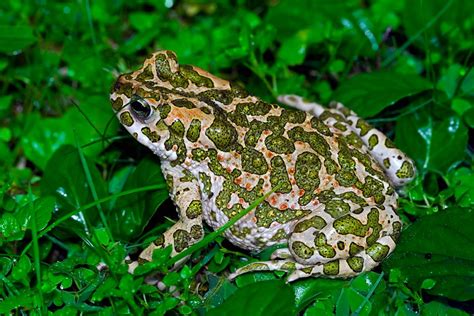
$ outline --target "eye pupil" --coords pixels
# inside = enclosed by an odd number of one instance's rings
[[[133,111],[138,117],[143,119],[148,118],[151,113],[151,109],[150,107],[145,101],[141,100],[135,100],[131,102],[130,106]]]

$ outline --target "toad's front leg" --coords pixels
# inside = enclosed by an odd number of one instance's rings
[[[151,262],[154,249],[163,248],[171,244],[172,248],[171,256],[174,256],[202,239],[204,234],[203,231],[202,208],[200,189],[197,180],[180,166],[176,166],[172,167],[169,162],[162,162],[162,170],[169,188],[170,196],[177,208],[179,215],[179,220],[155,241],[142,251],[139,258]],[[183,263],[188,258],[184,258],[174,265],[176,267]]]

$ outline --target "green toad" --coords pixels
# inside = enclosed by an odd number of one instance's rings
[[[141,143],[151,149],[161,159],[161,168],[169,186],[170,195],[178,210],[180,219],[160,238],[141,253],[140,258],[151,261],[153,249],[171,244],[174,255],[202,239],[204,222],[215,230],[259,197],[279,184],[279,188],[255,209],[224,233],[225,237],[240,248],[256,252],[275,244],[286,244],[285,248],[275,251],[271,261],[252,263],[236,271],[231,277],[253,270],[284,270],[289,272],[289,281],[310,276],[350,277],[372,269],[394,250],[401,228],[401,222],[396,213],[398,196],[395,190],[413,179],[416,170],[411,160],[384,135],[339,103],[333,102],[328,109],[294,95],[281,96],[278,101],[292,107],[287,109],[265,102],[249,94],[242,88],[194,66],[178,64],[176,56],[172,51],[158,51],[146,60],[141,70],[119,76],[111,95],[112,104],[122,125]]]

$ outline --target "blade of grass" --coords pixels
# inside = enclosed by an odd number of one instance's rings
[[[92,179],[92,174],[91,176],[90,170],[81,147],[80,147],[78,143],[77,134],[75,133],[76,146],[83,170],[91,193],[95,201],[99,199],[95,185]],[[101,203],[97,203],[97,208],[99,212],[99,216],[110,240],[114,240],[113,239],[112,233],[107,223],[107,219],[106,218]]]

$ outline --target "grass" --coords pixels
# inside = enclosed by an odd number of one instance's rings
[[[138,1],[86,0],[58,2],[6,0],[0,4],[0,314],[81,314],[284,315],[364,315],[387,314],[410,315],[464,315],[473,314],[474,225],[474,180],[472,142],[474,119],[474,79],[473,64],[474,4],[459,0],[407,1],[369,0],[323,1],[319,0],[279,1]],[[253,94],[273,103],[279,94],[297,94],[324,104],[338,99],[384,132],[417,163],[418,178],[403,191],[399,212],[405,225],[396,252],[373,271],[348,280],[308,279],[286,284],[284,272],[259,272],[246,274],[231,282],[225,276],[251,261],[267,260],[274,249],[251,255],[232,246],[217,232],[206,231],[206,239],[181,254],[191,258],[178,270],[169,270],[180,257],[171,258],[169,248],[154,252],[154,262],[143,264],[134,275],[129,274],[124,259],[128,254],[133,258],[173,223],[167,217],[175,218],[157,158],[127,135],[114,117],[107,95],[117,75],[137,68],[148,54],[159,49],[174,50],[182,64],[193,64],[244,86]],[[160,290],[144,281],[151,271],[159,271],[168,290]],[[107,263],[107,269],[96,269],[100,262]]]

